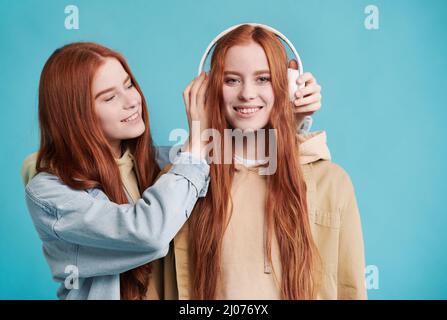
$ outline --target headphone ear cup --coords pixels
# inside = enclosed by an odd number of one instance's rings
[[[298,89],[298,86],[296,82],[300,74],[298,70],[296,69],[288,68],[288,75],[287,73],[288,79],[288,80],[289,99],[293,102],[296,99],[295,94]],[[304,87],[304,85],[300,85],[300,88]]]

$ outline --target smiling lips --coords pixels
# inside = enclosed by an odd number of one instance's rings
[[[232,108],[240,115],[245,116],[253,115],[254,114],[263,108],[262,106],[236,106]]]
[[[140,113],[136,112],[134,113],[128,117],[120,121],[123,122],[130,122],[137,119],[139,115],[139,114]]]

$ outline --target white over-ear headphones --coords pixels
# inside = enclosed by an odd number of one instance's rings
[[[281,33],[275,29],[269,26],[263,24],[255,23],[244,23],[242,24],[235,25],[221,32],[218,36],[213,39],[206,49],[203,55],[198,68],[198,75],[200,75],[203,70],[205,62],[209,54],[216,43],[219,40],[224,36],[235,29],[243,25],[248,25],[263,28],[273,33],[281,39],[289,46],[293,53],[298,63],[298,70],[290,68],[288,68],[288,85],[289,97],[292,102],[295,100],[295,93],[299,87],[296,82],[298,78],[303,72],[303,68],[301,60],[299,55],[297,51],[291,42]],[[306,116],[300,126],[299,130],[303,132],[308,132],[312,124],[312,119],[310,116]],[[300,87],[301,88],[305,87],[303,83]]]

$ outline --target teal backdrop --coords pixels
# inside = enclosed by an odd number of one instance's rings
[[[447,175],[445,161],[447,69],[447,0],[318,0],[310,1],[288,0],[125,1],[111,0],[66,1],[0,0],[0,101],[1,106],[0,129],[2,178],[0,182],[0,299],[55,299],[57,285],[53,282],[42,253],[41,244],[26,208],[20,170],[23,158],[38,148],[38,129],[37,112],[39,76],[45,61],[56,48],[74,41],[94,41],[118,50],[126,57],[144,92],[149,105],[153,135],[158,145],[170,145],[169,132],[175,128],[188,128],[181,93],[186,85],[195,75],[200,58],[209,41],[227,27],[240,22],[258,22],[273,26],[289,37],[301,54],[305,70],[313,73],[322,87],[323,101],[321,110],[314,117],[314,130],[326,130],[333,160],[348,171],[355,186],[363,225],[367,264],[373,267],[376,284],[367,291],[370,299],[447,299],[446,210],[445,197]],[[379,11],[379,29],[368,30],[365,26],[365,7],[375,5]],[[79,29],[66,29],[64,23],[68,14],[63,11],[69,4],[79,8]]]

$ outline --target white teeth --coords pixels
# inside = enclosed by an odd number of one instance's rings
[[[240,108],[236,107],[236,110],[241,113],[246,114],[250,114],[256,112],[261,109],[261,107],[251,108]]]
[[[138,117],[138,112],[135,113],[131,116],[127,118],[124,120],[121,121],[123,122],[128,122],[134,120]]]

